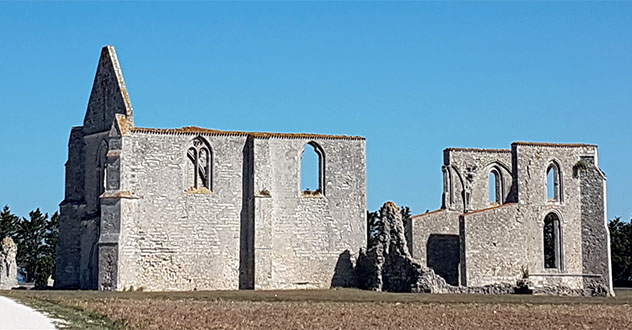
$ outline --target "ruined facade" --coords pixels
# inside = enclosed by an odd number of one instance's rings
[[[0,246],[0,290],[5,290],[13,288],[18,286],[17,265],[16,259],[17,255],[17,246],[11,238],[6,237],[2,239]]]
[[[139,128],[134,125],[134,114],[114,48],[109,46],[103,48],[83,125],[71,129],[66,168],[65,200],[60,204],[60,237],[58,245],[55,287],[60,288],[118,290],[143,287],[149,290],[329,288],[335,267],[341,253],[347,249],[356,251],[366,244],[366,166],[365,139],[361,137],[308,134],[290,134],[223,131],[193,127],[174,129]],[[301,158],[306,146],[314,147],[319,159],[318,173],[319,185],[315,191],[301,191]]]
[[[598,287],[612,294],[609,234],[607,227],[606,176],[598,166],[598,146],[585,144],[562,144],[515,142],[506,150],[450,148],[444,150],[442,208],[438,210],[414,216],[408,224],[408,243],[412,256],[444,278],[449,284],[457,286],[478,287],[499,283],[515,283],[517,278],[528,277],[535,287],[562,287],[574,290],[592,290]]]

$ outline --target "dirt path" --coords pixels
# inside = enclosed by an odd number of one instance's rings
[[[0,296],[0,329],[38,329],[55,329],[52,321],[41,313],[36,311],[29,307],[20,304],[8,298]]]

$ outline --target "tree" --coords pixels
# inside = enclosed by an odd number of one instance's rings
[[[43,214],[37,209],[29,213],[29,219],[23,217],[18,223],[16,235],[18,248],[17,261],[20,274],[26,282],[30,282],[37,281],[36,285],[45,285],[47,279],[52,273],[54,269],[55,247],[58,234],[58,229],[59,217],[57,213],[50,220],[47,213]]]
[[[608,226],[610,231],[611,241],[611,248],[613,281],[615,286],[632,286],[632,222],[625,222],[620,219],[622,218],[615,218],[609,222]]]
[[[0,239],[7,237],[11,237],[15,242],[16,238],[15,236],[16,234],[16,227],[19,220],[19,217],[11,213],[9,208],[6,204],[0,213]]]

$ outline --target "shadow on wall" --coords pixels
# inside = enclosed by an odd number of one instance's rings
[[[331,283],[331,287],[353,288],[357,287],[357,283],[355,275],[354,265],[354,261],[349,250],[346,250],[340,254],[334,269],[334,274]]]
[[[460,258],[460,250],[459,235],[438,234],[431,234],[427,243],[427,266],[433,269],[436,274],[444,278],[448,284],[458,286],[458,273]]]

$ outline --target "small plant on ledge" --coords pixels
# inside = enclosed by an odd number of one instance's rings
[[[320,189],[315,190],[313,191],[308,188],[307,189],[302,191],[302,195],[307,197],[314,196],[322,196],[322,193]]]
[[[588,168],[587,164],[583,161],[579,160],[573,167],[573,175],[576,179],[577,178],[579,173],[587,170]]]

